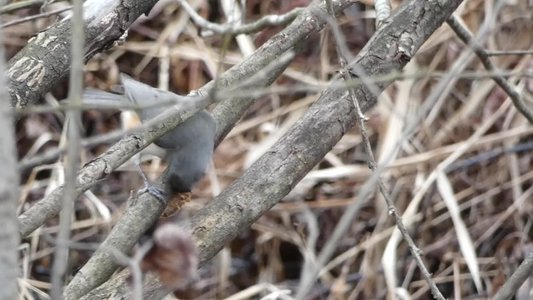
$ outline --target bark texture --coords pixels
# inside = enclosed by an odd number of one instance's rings
[[[268,68],[285,53],[310,35],[322,29],[326,22],[319,16],[324,16],[326,9],[322,6],[311,6],[298,19],[264,45],[253,54],[239,64],[224,73],[214,81],[201,88],[197,93],[208,94],[214,90],[223,98],[214,109],[213,114],[217,122],[217,144],[227,134],[249,106],[253,104],[257,97],[239,95],[240,88],[235,92],[231,87],[251,79],[251,84],[241,87],[248,89],[254,88],[258,89],[270,85],[281,74],[288,64],[275,64],[274,68]],[[143,193],[129,206],[108,237],[88,262],[76,275],[66,289],[64,299],[77,299],[109,278],[117,267],[116,263],[109,253],[109,247],[125,252],[130,250],[143,232],[155,222],[166,205],[148,193]],[[135,153],[136,148],[130,149],[128,153],[124,153],[124,143],[129,139],[123,139],[105,154],[91,163],[101,165],[102,170],[111,165],[105,162],[115,161],[119,158],[129,157]],[[44,219],[36,209],[27,212],[19,218],[22,224],[26,224],[22,233],[28,233]],[[175,120],[179,112],[172,111],[157,118],[159,123],[168,125],[177,124]],[[57,211],[57,201],[56,197],[45,199],[37,204],[42,207],[46,206],[48,212]],[[148,140],[147,135],[151,138],[154,132],[162,132],[160,128],[156,130],[147,130],[136,136],[136,141]],[[351,1],[337,1],[335,7],[338,12],[349,5]],[[110,296],[107,295],[90,296],[104,299]],[[267,68],[269,72],[263,72]],[[40,222],[34,222],[37,218]],[[171,118],[169,123],[169,113]]]
[[[319,100],[309,109],[301,120],[265,154],[250,167],[243,175],[192,218],[189,226],[197,243],[200,253],[200,261],[205,263],[242,231],[247,228],[269,209],[281,200],[313,166],[317,164],[355,122],[352,102],[346,90],[337,88],[344,83],[337,81],[323,93]],[[458,0],[446,1],[424,1],[410,0],[399,7],[388,22],[376,33],[350,65],[351,71],[359,77],[381,77],[390,73],[400,71],[432,33],[448,18],[462,1]],[[91,299],[104,296],[110,299],[128,299],[128,286],[124,279],[127,272],[124,273],[86,295],[83,299]],[[354,88],[356,94],[364,112],[376,104],[376,92],[380,92],[392,82],[388,81],[371,86],[360,85]],[[145,299],[160,299],[164,293],[161,283],[151,277],[145,289]]]
[[[27,45],[9,61],[7,72],[9,80],[9,93],[11,97],[11,106],[16,107],[24,107],[30,104],[35,104],[43,94],[47,92],[63,78],[67,75],[71,64],[71,25],[70,16],[57,23],[47,30],[39,33],[29,41]],[[86,29],[85,45],[85,62],[95,54],[109,47],[124,34],[131,24],[141,15],[149,12],[157,0],[138,1],[134,0],[89,0],[84,4]]]

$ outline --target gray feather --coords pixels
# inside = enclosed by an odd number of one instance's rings
[[[168,164],[165,177],[168,181],[172,192],[189,192],[193,186],[203,175],[211,159],[214,148],[214,140],[216,129],[216,122],[209,112],[203,110],[188,119],[166,134],[155,141],[156,145],[166,150],[166,156]],[[160,90],[135,80],[125,74],[121,74],[122,89],[115,89],[116,92],[122,90],[123,94],[106,92],[94,89],[86,89],[83,96],[85,104],[90,104],[113,108],[127,104],[131,105],[137,112],[143,122],[156,117],[169,106],[178,103],[187,98],[171,92]]]

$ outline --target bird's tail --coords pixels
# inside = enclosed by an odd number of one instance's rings
[[[90,88],[84,89],[83,98],[83,104],[87,105],[94,106],[101,108],[106,108],[113,109],[111,108],[119,109],[123,109],[127,108],[128,104],[129,104],[127,100],[124,95],[111,93],[96,89]]]
[[[121,76],[121,81],[123,85],[124,93],[125,98],[133,105],[137,107],[137,111],[144,122],[155,117],[164,111],[177,100],[179,96],[170,92],[157,89],[136,80],[127,75],[122,73]]]
[[[168,91],[159,90],[136,80],[125,74],[120,75],[122,85],[114,88],[115,93],[112,93],[90,88],[85,90],[83,96],[83,104],[94,106],[101,108],[135,110],[143,121],[151,119],[160,114],[170,106],[177,103],[180,99],[185,98]]]

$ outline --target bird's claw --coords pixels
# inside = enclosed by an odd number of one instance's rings
[[[145,182],[145,186],[143,189],[139,190],[139,194],[147,192],[153,196],[159,201],[164,204],[166,204],[166,201],[168,197],[168,193],[166,191],[159,187],[153,185],[147,182]]]

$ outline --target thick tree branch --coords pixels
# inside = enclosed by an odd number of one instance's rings
[[[191,219],[190,227],[200,252],[200,259],[204,264],[241,231],[247,228],[269,209],[281,200],[312,167],[316,165],[354,123],[353,104],[346,91],[330,88],[323,92],[319,100],[311,107],[300,121],[265,154],[248,169],[243,175]],[[411,0],[400,7],[388,24],[384,25],[372,38],[352,63],[352,68],[373,76],[382,76],[394,71],[399,71],[437,28],[447,19],[462,1],[429,1],[422,3],[416,0]],[[123,274],[114,280],[108,282],[87,295],[83,299],[91,299],[97,296],[106,295],[113,299],[127,299],[128,288]],[[376,97],[363,85],[354,89],[364,112],[376,103]],[[161,284],[152,279],[145,290],[145,299],[158,299],[161,295]],[[391,83],[390,81],[378,85],[381,90]]]
[[[218,124],[217,141],[221,140],[239,119],[249,106],[254,103],[256,97],[246,96],[239,96],[239,90],[233,91],[230,87],[234,87],[252,78],[262,78],[259,83],[255,83],[256,87],[266,86],[273,82],[285,68],[288,62],[282,65],[274,64],[274,69],[271,68],[272,63],[277,61],[288,51],[303,41],[311,34],[317,32],[323,28],[325,21],[321,19],[325,11],[324,7],[311,6],[295,22],[265,44],[252,55],[220,76],[217,80],[208,84],[197,92],[202,95],[213,94],[227,99],[217,105],[213,112]],[[173,107],[153,121],[148,123],[142,131],[124,138],[113,146],[105,153],[82,168],[78,174],[76,184],[76,190],[78,195],[92,186],[99,180],[103,178],[140,150],[190,116],[207,105],[208,99],[204,97],[189,107],[185,112]],[[140,197],[149,198],[129,207],[134,211],[125,212],[123,219],[117,225],[110,239],[114,247],[128,250],[138,238],[159,216],[162,204],[148,194],[144,194]],[[60,187],[32,207],[19,217],[22,235],[27,235],[40,226],[48,219],[56,216],[60,208],[60,197],[64,187]],[[104,263],[99,265],[105,265],[108,261],[111,267],[104,270],[98,269],[99,277],[83,277],[87,272],[80,272],[80,277],[75,279],[67,288],[66,295],[75,296],[99,284],[113,272],[115,265],[106,254],[94,256],[96,260],[101,257]],[[349,5],[352,1],[336,1],[336,8],[337,13]],[[128,237],[119,241],[115,238],[120,235]],[[243,87],[251,88],[249,84]]]
[[[9,90],[12,107],[24,107],[30,104],[35,104],[43,94],[47,92],[60,81],[63,77],[67,75],[71,65],[71,55],[70,51],[71,45],[71,23],[70,18],[65,18],[47,30],[39,33],[20,51],[8,63]],[[85,21],[86,25],[85,50],[85,62],[95,54],[111,46],[113,42],[122,37],[131,24],[142,14],[148,13],[157,0],[138,1],[134,0],[88,0],[85,4]]]
[[[217,122],[217,143],[227,134],[250,105],[255,101],[256,97],[238,97],[238,91],[232,91],[231,87],[236,85],[267,67],[284,53],[308,37],[311,33],[319,31],[325,24],[319,16],[324,14],[324,8],[312,6],[296,20],[297,21],[275,36],[244,61],[224,73],[220,77],[201,88],[198,93],[202,95],[207,95],[215,92],[228,98],[231,91],[231,97],[224,100],[215,107],[213,114]],[[205,97],[201,97],[184,110],[177,107],[171,107],[167,111],[146,124],[141,132],[127,136],[115,144],[101,156],[86,164],[78,173],[76,186],[78,195],[91,187],[104,178],[138,152],[146,147],[156,139],[172,129],[199,110],[204,109],[210,100]],[[63,187],[59,187],[24,213],[19,218],[21,236],[27,236],[47,220],[57,215],[60,209],[60,197],[62,193]],[[344,0],[335,2],[339,11],[349,5],[351,1]],[[268,78],[273,76],[266,76],[262,85],[269,84]],[[285,68],[280,68],[280,73]]]

